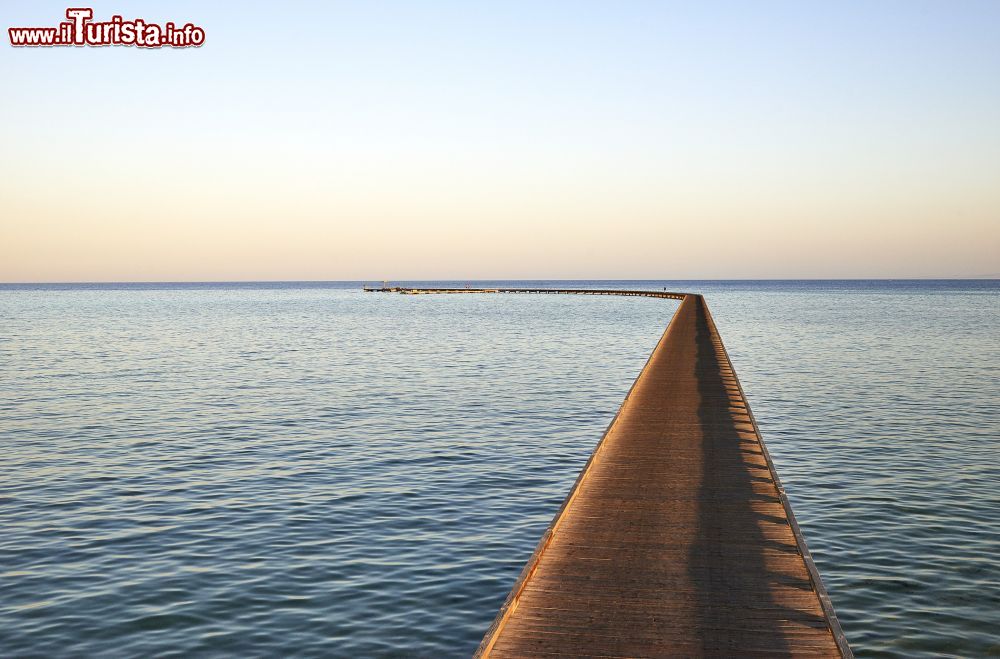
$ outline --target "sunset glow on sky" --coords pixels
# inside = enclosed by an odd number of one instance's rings
[[[2,157],[0,161],[0,282],[103,281],[562,278],[1000,277],[1000,2],[568,3],[367,2],[209,3],[94,3],[94,15],[196,23],[206,28],[206,45],[194,49],[80,48],[3,48]],[[66,5],[45,1],[4,3],[4,26],[55,25],[64,18]]]

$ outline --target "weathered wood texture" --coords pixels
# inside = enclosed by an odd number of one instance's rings
[[[484,292],[618,294],[681,299],[681,304],[620,409],[513,588],[476,654],[483,657],[650,657],[681,656],[852,657],[850,650],[805,544],[713,320],[701,295],[652,291],[616,291],[532,289],[480,289]],[[459,292],[465,289],[394,289],[399,292]]]

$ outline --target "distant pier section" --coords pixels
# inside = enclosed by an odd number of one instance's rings
[[[853,657],[704,298],[697,294],[635,290],[518,288],[410,288],[385,286],[367,291],[407,294],[507,293],[621,295],[681,300],[679,307],[608,428],[521,573],[476,653],[476,657],[670,657],[674,656]]]
[[[420,288],[384,286],[380,287],[369,287],[365,286],[363,290],[367,292],[396,293],[408,295],[481,293],[528,294],[567,294],[629,296],[648,297],[678,300],[682,300],[689,294],[672,292],[648,290],[594,289],[519,288]]]

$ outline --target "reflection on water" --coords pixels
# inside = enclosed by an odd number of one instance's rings
[[[5,458],[0,467],[0,649],[4,655],[295,654],[462,656],[471,652],[669,319],[677,303],[637,298],[375,295],[333,284],[0,287],[0,424]],[[861,655],[987,655],[1000,652],[1000,467],[1000,351],[994,332],[1000,315],[1000,289],[995,282],[699,283],[643,282],[640,286],[703,291],[739,373],[801,525],[852,644]]]

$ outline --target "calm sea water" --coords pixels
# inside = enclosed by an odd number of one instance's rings
[[[355,284],[215,284],[191,285],[2,286],[0,299],[0,656],[469,656],[676,308],[674,303],[647,299],[562,296],[406,296],[363,294]],[[703,291],[726,342],[848,637],[859,656],[997,656],[1000,642],[1000,282],[630,282],[628,286]],[[622,286],[606,281],[552,285]]]

